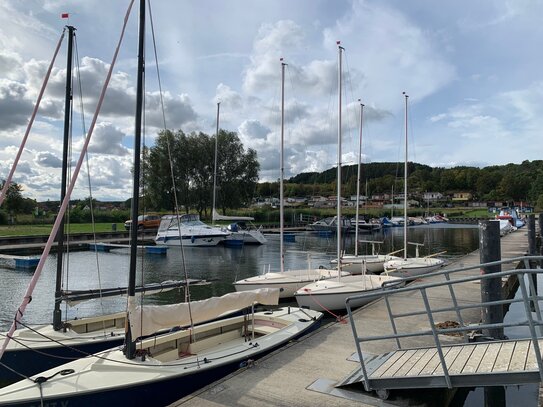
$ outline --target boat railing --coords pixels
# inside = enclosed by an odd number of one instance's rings
[[[481,332],[494,332],[511,327],[529,327],[529,337],[532,341],[541,379],[543,382],[543,367],[540,345],[537,339],[543,335],[543,321],[538,303],[543,297],[538,295],[535,281],[543,271],[539,265],[543,264],[543,256],[523,256],[493,262],[443,270],[427,274],[423,282],[416,282],[408,286],[393,289],[385,282],[381,291],[353,296],[346,299],[346,306],[360,363],[360,369],[366,391],[372,390],[372,381],[369,377],[367,365],[371,356],[367,348],[372,348],[369,342],[388,341],[388,347],[395,343],[396,350],[407,349],[401,345],[403,340],[412,343],[414,337],[418,346],[428,345],[436,347],[447,385],[451,388],[451,381],[445,360],[443,345],[450,345],[452,336],[462,337],[463,342],[471,342],[482,338]],[[376,335],[369,334],[374,330],[369,327],[368,321],[353,318],[353,312],[350,304],[363,298],[368,301],[381,298],[385,301],[390,325],[388,333]],[[479,301],[470,300],[459,303],[457,293],[464,294],[467,287],[477,284],[487,284],[491,282],[499,284],[501,299],[493,300],[487,296]],[[505,307],[521,302],[524,313],[514,321],[490,322],[481,319],[481,315],[494,307]],[[504,298],[504,284],[509,287],[519,285],[521,294],[513,298]],[[443,301],[449,295],[451,306],[444,306]],[[488,269],[497,271],[484,273]],[[502,267],[508,269],[499,272]],[[485,338],[490,341],[496,338]]]

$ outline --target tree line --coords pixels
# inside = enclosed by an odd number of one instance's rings
[[[432,167],[411,162],[408,163],[408,185],[410,194],[429,192],[439,192],[443,194],[458,192],[470,192],[474,200],[487,201],[525,201],[543,208],[543,160],[526,161],[519,164],[511,164],[481,168],[465,166],[449,168]],[[403,190],[403,163],[383,162],[362,164],[361,193],[370,195],[389,193],[393,190],[400,194]],[[336,195],[336,169],[332,168],[322,172],[301,173],[289,179],[285,184],[285,196]],[[357,165],[342,166],[343,179],[342,196],[356,195]],[[278,183],[259,183],[258,194],[263,197],[277,196]]]

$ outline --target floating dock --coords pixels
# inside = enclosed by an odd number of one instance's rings
[[[89,243],[88,246],[89,250],[93,250],[100,252],[109,252],[116,249],[130,249],[130,245],[126,244],[119,244],[99,242],[97,243]],[[158,254],[163,255],[167,254],[168,246],[146,245],[137,245],[139,251],[144,251],[149,254]]]
[[[329,323],[311,334],[238,371],[171,405],[199,407],[238,406],[256,407],[273,406],[351,406],[355,407],[396,405],[377,398],[374,394],[358,392],[336,388],[335,385],[341,382],[360,366],[357,360],[356,348],[350,324],[344,321]],[[388,312],[384,301],[376,301],[355,311],[352,318],[359,326],[362,319],[368,331],[364,334],[379,335],[388,332],[388,327],[383,322],[388,320]],[[502,259],[526,255],[528,247],[527,229],[521,229],[500,239]],[[463,287],[462,294],[458,299],[459,304],[472,303],[474,298],[480,302],[481,295],[480,284],[470,284]],[[447,267],[454,268],[480,264],[480,251],[475,251],[459,259]],[[427,318],[413,318],[413,329],[427,329],[428,324]],[[385,353],[390,350],[390,346],[383,346],[379,341],[370,349],[373,354]],[[450,306],[450,298],[440,296],[432,299],[432,304]],[[419,338],[408,338],[401,346],[421,346]],[[450,337],[450,344],[459,343],[462,338]],[[410,298],[405,298],[406,312],[409,308]],[[432,391],[425,389],[423,393],[436,397]],[[513,290],[506,282],[503,290]],[[480,270],[474,269],[471,274],[476,276]]]
[[[16,255],[0,254],[0,262],[7,267],[16,269],[31,270],[35,269],[39,263],[40,257],[34,256],[20,256]]]

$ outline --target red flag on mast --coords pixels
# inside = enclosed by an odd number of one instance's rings
[[[69,18],[69,13],[62,13],[61,16],[62,19],[66,19]]]

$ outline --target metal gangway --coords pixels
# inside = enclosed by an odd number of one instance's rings
[[[526,256],[436,272],[427,275],[431,282],[416,283],[399,289],[384,288],[380,293],[354,296],[347,299],[346,303],[360,366],[346,378],[335,386],[340,388],[362,382],[365,391],[375,390],[381,397],[387,397],[389,391],[395,389],[444,388],[513,385],[543,381],[543,367],[541,353],[543,346],[543,323],[538,301],[543,299],[537,295],[534,280],[543,270],[534,266],[541,264],[543,257],[535,256]],[[381,320],[381,328],[370,327],[364,317],[371,313],[366,310],[361,318],[354,317],[349,302],[364,297],[382,297],[386,304],[391,333],[382,334],[386,320]],[[498,279],[500,290],[505,282],[517,284],[521,291],[515,297],[483,302],[479,299],[465,296],[466,287],[480,284],[487,279]],[[486,323],[481,318],[482,312],[486,312],[494,306],[507,307],[519,302],[523,310],[521,318],[514,321],[494,323]],[[529,332],[524,338],[509,339],[482,338],[481,332],[493,332],[507,327],[522,327]],[[475,269],[503,266],[509,270],[486,274]],[[402,347],[402,342],[407,342],[423,346]],[[377,354],[367,353],[376,349],[387,352]],[[441,319],[449,322],[444,324],[435,323]]]

